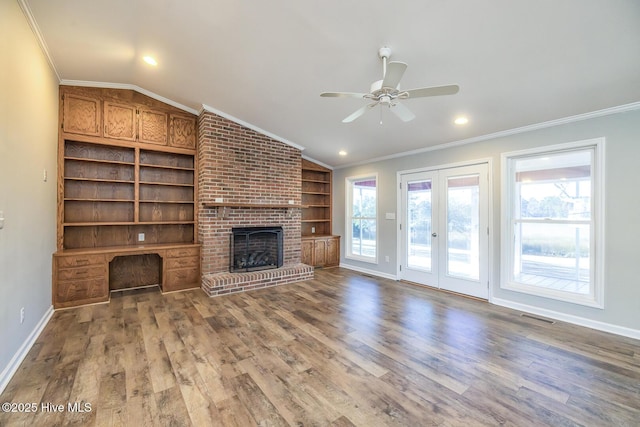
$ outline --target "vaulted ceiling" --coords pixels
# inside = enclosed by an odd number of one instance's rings
[[[89,82],[136,86],[199,112],[203,105],[288,142],[304,147],[303,155],[335,167],[453,142],[640,101],[640,3],[636,0],[544,0],[540,1],[498,0],[487,2],[452,0],[284,1],[210,0],[18,0],[31,17],[62,83]],[[461,89],[456,95],[403,100],[417,118],[404,123],[385,107],[376,107],[351,124],[341,120],[368,102],[363,99],[320,98],[321,91],[368,92],[371,83],[382,78],[382,63],[377,52],[382,45],[392,48],[391,60],[408,63],[402,82],[403,89],[457,83]],[[468,116],[469,124],[457,127],[452,121],[459,115]],[[154,68],[141,59],[150,54],[159,62]]]

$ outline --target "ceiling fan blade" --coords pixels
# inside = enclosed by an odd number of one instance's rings
[[[402,104],[398,102],[390,108],[392,112],[394,112],[403,122],[407,122],[412,120],[416,117],[414,113],[410,111],[407,107]]]
[[[445,86],[429,87],[413,89],[406,91],[407,95],[406,98],[412,98],[425,97],[447,95],[451,95],[456,94],[459,90],[459,85],[447,85]]]
[[[402,62],[389,62],[387,65],[386,72],[382,83],[382,87],[387,87],[391,88],[396,89],[407,67],[407,64]]]
[[[377,105],[377,101],[364,106],[357,110],[353,113],[341,121],[344,123],[348,123],[352,122],[358,118],[363,115],[370,109]]]
[[[325,92],[320,94],[321,97],[327,97],[348,98],[362,98],[366,96],[367,94],[360,93],[344,92]]]

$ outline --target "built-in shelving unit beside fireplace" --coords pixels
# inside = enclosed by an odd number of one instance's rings
[[[58,177],[57,251],[53,255],[53,306],[59,308],[109,301],[110,291],[158,284],[163,292],[200,287],[200,248],[197,242],[197,208],[196,117],[179,109],[131,90],[66,86],[60,86],[60,119],[58,153]]]
[[[340,257],[340,236],[332,236],[332,174],[331,170],[306,159],[302,159],[301,177],[302,213],[302,237],[301,246],[303,263],[316,267],[327,267],[339,265]]]

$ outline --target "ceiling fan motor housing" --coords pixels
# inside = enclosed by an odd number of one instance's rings
[[[387,59],[391,56],[391,50],[390,48],[385,46],[380,48],[378,53],[380,58]]]

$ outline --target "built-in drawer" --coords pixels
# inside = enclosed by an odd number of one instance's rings
[[[67,256],[57,257],[57,263],[59,268],[79,267],[98,264],[104,263],[105,259],[104,255],[79,255],[75,256]]]
[[[183,289],[198,287],[200,282],[200,271],[198,267],[194,267],[190,268],[186,268],[166,271],[165,285],[163,289],[164,292]]]
[[[167,249],[166,254],[167,258],[189,257],[194,256],[199,256],[200,251],[200,247],[186,247],[184,248]]]
[[[76,268],[58,269],[58,280],[72,280],[94,278],[106,278],[106,270],[105,265],[93,265],[95,266],[80,267]]]
[[[189,267],[198,267],[200,259],[197,257],[191,256],[193,257],[172,258],[168,258],[166,261],[168,271],[169,270],[184,268]]]
[[[82,303],[104,301],[108,300],[108,285],[106,277],[96,278],[80,280],[75,280],[69,281],[61,280],[57,282],[56,301],[56,305],[63,305],[67,302],[71,302],[75,305]]]

